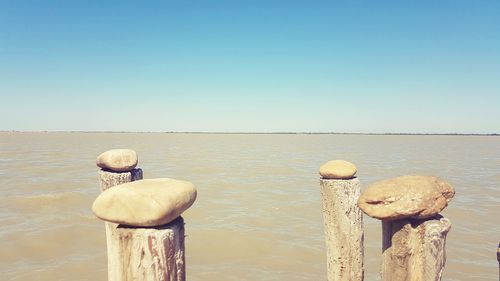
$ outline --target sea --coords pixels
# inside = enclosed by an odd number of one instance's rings
[[[434,175],[450,183],[456,190],[456,195],[442,214],[453,223],[446,242],[447,259],[443,280],[498,280],[499,266],[496,255],[500,234],[500,136],[297,134],[214,134],[192,133],[104,133],[76,132],[0,132],[0,280],[107,280],[107,268],[104,224],[92,214],[91,205],[100,192],[95,161],[100,153],[112,148],[129,148],[137,151],[144,178],[168,177],[192,182],[198,190],[198,197],[193,206],[183,214],[186,224],[186,276],[191,281],[252,280],[326,280],[326,255],[319,185],[319,167],[328,160],[341,159],[354,163],[363,189],[377,181],[404,175]],[[365,215],[365,280],[379,280],[381,256],[381,222]]]

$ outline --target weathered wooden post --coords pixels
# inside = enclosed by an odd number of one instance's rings
[[[100,154],[97,158],[96,162],[97,166],[101,168],[98,172],[98,180],[102,192],[114,186],[133,181],[140,180],[143,178],[143,174],[142,170],[136,167],[138,161],[137,154],[134,150],[128,149],[112,149]],[[118,224],[109,222],[105,222],[106,239],[108,263],[108,279],[111,280],[112,275],[111,271],[116,267],[111,263],[113,259],[109,257],[116,251],[112,250],[113,245],[111,242],[111,238],[118,226]]]
[[[108,281],[185,281],[184,219],[179,215],[193,204],[196,198],[196,190],[192,184],[188,182],[170,179],[149,179],[147,180],[139,180],[117,185],[116,187],[105,189],[94,202],[92,209],[95,215],[106,222],[110,226],[109,235],[107,239],[108,257]],[[116,182],[116,180],[107,180],[103,182]],[[122,174],[121,178],[128,178]]]
[[[497,249],[497,260],[499,264],[499,281],[500,279],[500,242]]]
[[[382,257],[381,276],[383,281],[413,281],[422,280],[437,281],[441,280],[446,258],[445,248],[446,238],[451,226],[450,221],[438,214],[454,196],[455,192],[452,186],[436,177],[424,176],[403,176],[397,178],[378,182],[368,187],[362,194],[358,202],[361,209],[368,215],[382,220],[383,239],[382,246],[383,252]]]
[[[381,272],[382,280],[425,280],[436,281],[441,279],[445,264],[446,258],[445,247],[446,237],[451,225],[449,220],[438,215],[434,218],[422,219],[407,219],[382,222],[383,232],[383,244],[382,265]]]
[[[111,240],[113,250],[110,254],[110,260],[113,267],[109,269],[110,275],[109,281],[126,281],[130,280],[145,281],[186,281],[185,265],[184,224],[183,218],[180,216],[172,222],[161,226],[149,227],[136,227],[124,225],[119,225],[116,230]]]
[[[98,171],[99,181],[101,191],[104,191],[109,188],[117,185],[129,182],[143,179],[143,170],[139,168],[135,168],[130,171],[124,172],[116,172],[102,169]]]
[[[196,190],[191,183],[172,179],[163,178],[141,180],[123,184],[107,190],[101,193],[94,202],[92,209],[96,216],[105,221],[119,224],[110,236],[111,250],[108,257],[110,267],[108,281],[186,281],[185,273],[184,222],[180,215],[193,204],[196,198]]]
[[[358,199],[360,195],[360,182],[355,176],[357,170],[355,166],[348,162],[340,160],[335,160],[326,163],[320,167],[320,173],[321,177],[320,182],[325,234],[327,257],[327,280],[332,281],[359,281],[363,280],[364,276],[363,264],[364,260],[363,227],[363,220],[362,213],[357,204]]]

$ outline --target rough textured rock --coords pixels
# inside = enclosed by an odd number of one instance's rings
[[[368,187],[361,195],[358,201],[359,206],[363,212],[372,217],[383,220],[393,220],[407,218],[426,218],[431,217],[437,214],[446,207],[449,201],[453,198],[455,191],[451,185],[433,176],[404,176],[377,182]]]
[[[349,179],[354,177],[357,171],[356,166],[349,162],[342,160],[333,160],[326,163],[321,166],[319,172],[322,178],[327,179]]]
[[[106,221],[133,226],[159,226],[171,222],[179,216],[194,203],[197,193],[195,187],[190,182],[164,178],[158,179],[146,179],[118,185],[101,193],[95,201],[92,207],[94,214],[101,219]]]
[[[109,170],[117,172],[124,172],[133,170],[136,166],[138,162],[138,158],[136,152],[130,149],[113,149],[105,152],[101,154],[97,157],[96,163],[98,167]]]

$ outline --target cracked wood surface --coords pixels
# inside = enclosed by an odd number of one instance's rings
[[[144,228],[119,225],[112,234],[110,239],[113,251],[109,257],[112,261],[112,266],[109,271],[110,275],[109,281],[185,281],[185,264],[184,241],[184,222],[182,217],[179,217],[172,222],[162,226]]]
[[[340,179],[320,179],[322,207],[323,211],[325,235],[327,255],[327,280],[332,281],[361,281],[364,277],[363,265],[364,253],[364,248],[363,241],[364,237],[363,226],[363,215],[357,204],[358,199],[360,195],[360,181],[356,178],[344,180]]]
[[[441,280],[446,260],[445,245],[447,235],[452,225],[449,220],[439,215],[435,217],[427,219],[407,219],[391,221],[382,221],[383,239],[383,248],[381,274],[382,280],[387,281],[415,281],[419,280],[432,281],[437,281]]]

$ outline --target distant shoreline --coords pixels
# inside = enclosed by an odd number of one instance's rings
[[[160,134],[205,134],[228,135],[343,135],[388,136],[491,136],[495,137],[500,135],[499,133],[483,133],[485,134],[477,133],[367,133],[345,132],[212,132],[190,131],[149,131],[151,132],[145,131],[28,131],[6,130],[0,130],[0,133],[107,133],[105,134],[114,133],[119,134],[130,133],[145,134],[149,133]]]

